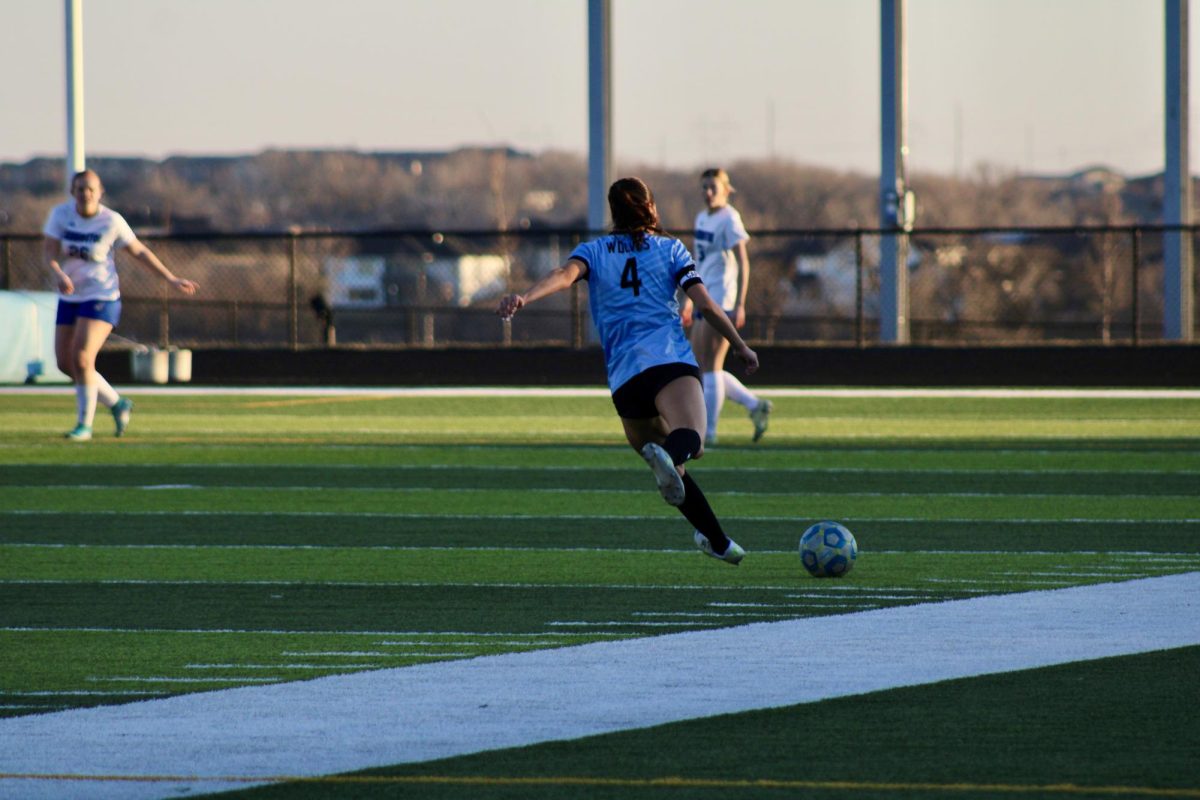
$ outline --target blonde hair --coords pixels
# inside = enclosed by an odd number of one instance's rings
[[[702,180],[707,179],[713,179],[724,186],[730,194],[736,191],[732,185],[729,174],[722,168],[716,167],[704,170],[700,176]]]

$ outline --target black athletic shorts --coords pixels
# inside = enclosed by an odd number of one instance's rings
[[[634,376],[619,387],[612,395],[613,402],[620,417],[631,419],[647,419],[660,416],[655,404],[655,397],[665,386],[680,377],[690,375],[700,382],[701,374],[699,367],[687,363],[675,362],[652,367]]]

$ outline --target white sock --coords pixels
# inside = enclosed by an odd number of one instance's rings
[[[743,385],[737,377],[726,371],[722,371],[720,374],[724,387],[725,396],[752,411],[757,406],[760,400]]]
[[[120,396],[116,391],[102,375],[97,372],[96,377],[97,399],[99,403],[110,409],[119,401]]]
[[[78,423],[92,428],[97,402],[97,386],[91,385],[77,384],[75,386],[77,398]]]
[[[724,387],[718,373],[704,372],[702,376],[702,383],[707,415],[707,428],[706,437],[715,437],[717,430],[717,425],[724,400]]]

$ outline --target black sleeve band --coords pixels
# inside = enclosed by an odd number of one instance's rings
[[[690,286],[696,283],[703,283],[696,270],[695,264],[690,264],[677,272],[674,277],[675,281],[680,288],[685,290]]]
[[[587,259],[579,255],[572,255],[567,261],[577,261],[583,265],[583,270],[580,276],[577,280],[588,280],[590,275],[590,265],[587,260]]]

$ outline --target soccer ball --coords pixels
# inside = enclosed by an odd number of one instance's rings
[[[856,561],[858,549],[854,535],[844,526],[834,521],[821,521],[806,529],[799,542],[799,552],[803,565],[813,577],[840,577],[850,572]]]

